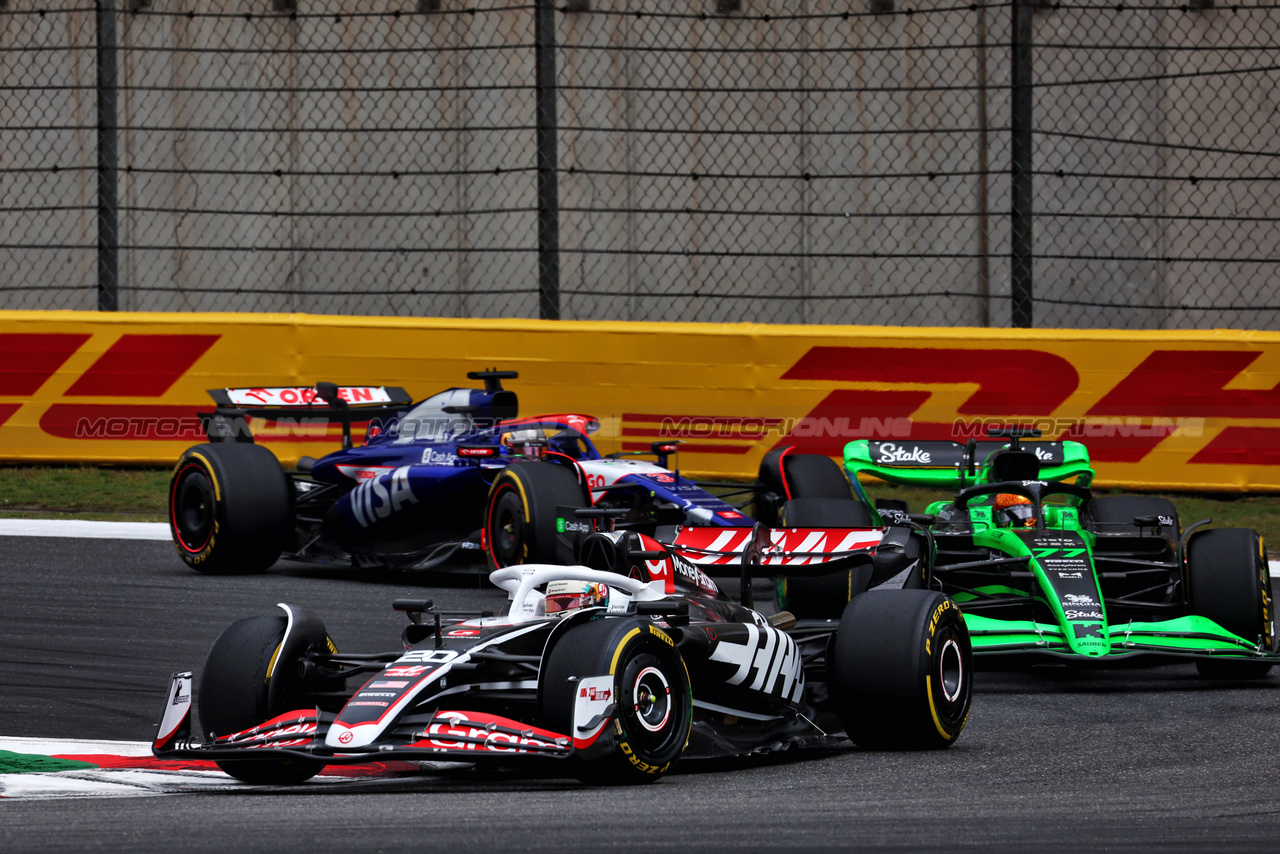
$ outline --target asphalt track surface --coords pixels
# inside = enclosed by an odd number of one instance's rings
[[[981,673],[970,725],[952,750],[899,754],[843,749],[732,763],[689,763],[655,785],[621,790],[587,788],[572,780],[470,770],[401,779],[139,798],[0,801],[0,852],[65,851],[193,852],[621,851],[1054,850],[1257,850],[1273,848],[1280,835],[1280,793],[1275,782],[1280,743],[1280,674],[1255,683],[1206,684],[1186,665],[1144,671]],[[149,740],[170,671],[199,667],[217,632],[239,617],[268,613],[282,599],[321,613],[342,649],[355,652],[394,648],[404,618],[388,607],[397,596],[431,596],[447,608],[492,608],[502,597],[471,578],[358,573],[286,563],[259,577],[207,578],[185,569],[165,542],[0,537],[0,735]]]

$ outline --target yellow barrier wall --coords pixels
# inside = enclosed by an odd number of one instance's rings
[[[684,438],[680,468],[694,476],[750,478],[766,450],[782,442],[835,455],[853,438],[964,439],[991,424],[1022,423],[1040,427],[1046,438],[1075,438],[1088,444],[1103,484],[1150,488],[1280,490],[1280,334],[1258,332],[1142,332],[360,318],[300,315],[54,312],[0,312],[0,460],[164,464],[201,439],[194,413],[211,408],[206,388],[333,382],[403,386],[418,400],[445,388],[470,385],[465,372],[487,367],[519,370],[521,379],[508,384],[520,397],[522,414],[583,411],[601,418],[600,450],[643,449],[658,437]],[[262,440],[287,463],[337,448],[336,431],[287,435]]]

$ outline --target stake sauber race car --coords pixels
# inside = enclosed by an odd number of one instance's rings
[[[573,508],[626,509],[617,527],[650,533],[684,523],[727,527],[751,525],[749,517],[666,466],[680,443],[654,441],[650,451],[601,455],[590,438],[600,425],[590,414],[554,414],[517,418],[517,395],[501,386],[515,371],[480,371],[467,374],[484,388],[451,388],[415,404],[403,389],[318,383],[315,388],[272,387],[211,390],[217,409],[203,416],[211,442],[187,449],[175,464],[169,495],[171,532],[178,555],[192,568],[207,573],[243,573],[264,571],[280,558],[371,567],[422,569],[440,566],[461,549],[485,549],[491,568],[561,559],[565,538],[587,532],[587,523],[573,518]],[[344,447],[318,459],[302,457],[295,472],[285,472],[272,452],[253,442],[250,418],[308,430],[341,423]],[[366,424],[364,444],[352,444],[352,426]],[[656,462],[633,457],[656,456]]]
[[[964,609],[976,654],[989,662],[1077,664],[1195,662],[1201,674],[1213,678],[1263,677],[1280,659],[1269,570],[1260,534],[1240,528],[1206,529],[1207,520],[1183,527],[1170,500],[1153,496],[1093,496],[1088,487],[1094,476],[1085,447],[1073,441],[1021,442],[1040,437],[1034,429],[1013,427],[990,432],[995,441],[854,441],[845,448],[845,463],[860,497],[843,502],[845,523],[879,524],[906,515],[906,507],[885,500],[873,508],[859,485],[858,474],[867,473],[887,482],[956,489],[954,500],[932,503],[927,511],[935,553],[934,588],[946,593]],[[812,613],[804,607],[792,607],[799,614]]]
[[[489,578],[510,594],[500,615],[443,613],[427,600],[396,600],[410,620],[394,649],[370,654],[341,653],[320,618],[295,605],[282,604],[278,614],[241,620],[223,631],[209,651],[193,701],[193,673],[174,673],[152,750],[158,758],[206,758],[242,782],[298,784],[328,765],[388,760],[505,763],[537,759],[563,761],[562,770],[586,781],[611,784],[650,782],[665,774],[682,757],[732,756],[852,740],[863,747],[890,749],[944,748],[953,743],[967,721],[972,697],[971,652],[964,620],[951,598],[921,586],[928,571],[897,546],[910,530],[771,529],[759,526],[745,529],[683,528],[667,546],[635,531],[593,532],[579,544],[595,565],[521,565],[494,570]],[[860,581],[839,620],[797,620],[786,612],[765,616],[751,607],[751,579],[765,575],[825,573],[852,572]],[[699,567],[713,563],[739,572],[745,602],[734,602]],[[198,709],[198,737],[192,737],[192,705]]]

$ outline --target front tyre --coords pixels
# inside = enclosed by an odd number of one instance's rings
[[[1267,651],[1280,651],[1280,642],[1276,636],[1270,574],[1261,537],[1255,530],[1235,528],[1218,528],[1192,535],[1187,545],[1187,568],[1190,602],[1193,613],[1210,619],[1226,630],[1248,641],[1260,643]],[[1264,677],[1272,668],[1271,662],[1221,658],[1197,661],[1197,670],[1203,677],[1217,679],[1254,679]]]
[[[845,608],[828,656],[828,679],[837,714],[852,742],[866,749],[937,749],[951,746],[965,726],[972,702],[972,651],[965,622],[955,603],[943,594],[924,590],[872,590],[854,597]]]
[[[278,560],[294,530],[292,485],[273,454],[261,446],[239,443],[212,443],[191,447],[180,456],[171,477],[169,496],[170,533],[179,556],[194,570],[211,574],[260,573]]]
[[[222,632],[211,647],[200,678],[197,703],[200,726],[206,741],[248,729],[298,707],[290,702],[292,691],[277,689],[273,705],[270,682],[274,679],[287,680],[293,675],[289,670],[297,663],[280,661],[270,668],[281,648],[287,623],[283,614],[239,620]],[[323,769],[325,762],[294,757],[265,757],[245,760],[217,760],[216,765],[227,774],[246,783],[273,785],[294,785],[313,777]]]
[[[692,728],[692,698],[689,678],[683,660],[669,636],[652,624],[637,620],[600,619],[569,628],[551,651],[543,674],[541,703],[544,726],[578,740],[574,717],[578,683],[585,677],[612,676],[613,716],[594,743],[584,747],[573,760],[575,773],[582,781],[604,785],[625,785],[654,782],[668,772],[684,751]]]
[[[526,563],[555,563],[557,555],[557,507],[562,506],[581,508],[590,505],[573,469],[563,465],[547,462],[516,462],[505,467],[495,479],[490,489],[485,513],[484,536],[489,568],[493,570]]]

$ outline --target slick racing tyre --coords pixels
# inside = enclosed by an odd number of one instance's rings
[[[790,611],[798,617],[808,619],[840,619],[846,605],[853,597],[853,571],[847,569],[823,576],[779,578],[776,585],[779,609]],[[795,498],[783,504],[778,515],[778,526],[783,527],[811,527],[816,528],[871,527],[873,523],[868,508],[861,502],[847,499],[829,498]]]
[[[257,573],[266,570],[279,558],[294,530],[292,486],[272,453],[259,445],[239,443],[219,443],[194,446],[181,455],[170,478],[169,511],[171,534],[178,554],[192,569],[211,574]]]
[[[1168,499],[1148,496],[1117,495],[1094,498],[1087,503],[1086,524],[1098,537],[1095,547],[1095,557],[1107,569],[1116,568],[1106,563],[1113,552],[1123,560],[1137,558],[1162,562],[1171,566],[1177,563],[1177,543],[1181,535],[1180,520],[1175,506]],[[1167,585],[1159,593],[1153,585],[1156,579],[1148,575],[1135,576],[1109,575],[1103,581],[1103,594],[1106,599],[1120,598],[1143,589],[1142,598],[1172,603],[1178,600],[1180,571],[1174,570],[1169,573]],[[1134,526],[1133,519],[1144,516],[1155,516],[1172,524],[1161,525],[1162,545],[1153,528]],[[1139,540],[1139,534],[1146,534],[1146,539]]]
[[[1136,534],[1140,529],[1132,524],[1135,517],[1144,516],[1164,517],[1172,521],[1172,526],[1165,526],[1175,540],[1181,533],[1180,522],[1176,508],[1168,499],[1146,496],[1122,496],[1104,496],[1092,499],[1088,506],[1088,514],[1093,523],[1094,531],[1100,533],[1115,533]]]
[[[682,658],[667,634],[649,622],[638,620],[599,619],[569,628],[550,653],[543,673],[541,702],[543,726],[577,740],[583,735],[574,729],[574,711],[581,678],[611,675],[612,713],[597,739],[573,758],[575,774],[583,781],[603,785],[626,785],[653,782],[668,772],[684,751],[692,728],[692,698],[689,677]]]
[[[314,707],[314,703],[293,699],[297,696],[298,660],[276,661],[288,623],[283,614],[239,620],[222,632],[211,647],[200,678],[197,700],[199,722],[205,741],[239,732],[298,708]],[[219,760],[215,763],[227,774],[246,783],[278,785],[298,784],[316,775],[325,766],[323,761],[292,757],[265,757],[242,760]],[[321,627],[314,637],[302,639],[309,645],[331,644]],[[280,680],[272,691],[271,681]]]
[[[505,467],[493,482],[488,497],[484,525],[484,536],[490,570],[526,563],[556,563],[557,507],[562,505],[577,508],[588,507],[589,503],[573,469],[563,465],[547,462],[516,462]]]
[[[1223,628],[1251,642],[1260,641],[1267,650],[1278,650],[1270,575],[1261,536],[1254,530],[1235,528],[1219,528],[1192,534],[1187,547],[1187,570],[1191,613],[1211,619]],[[1218,679],[1251,679],[1264,677],[1270,670],[1272,663],[1225,658],[1197,661],[1197,669],[1203,677]]]
[[[933,749],[951,746],[966,724],[972,700],[972,650],[964,620],[954,602],[943,594],[924,590],[872,590],[854,597],[846,607],[828,655],[828,678],[836,713],[851,740],[864,749]]]
[[[849,481],[842,468],[831,458],[818,454],[789,453],[790,448],[781,448],[767,454],[761,464],[754,496],[754,518],[769,527],[777,527],[780,508],[789,500],[815,498],[848,500],[855,502]]]
[[[755,506],[756,520],[770,527],[861,527],[872,525],[871,511],[861,502],[854,498],[848,478],[841,467],[832,459],[823,455],[790,453],[784,448],[768,453],[761,464]],[[837,619],[853,594],[850,571],[822,577],[779,579],[777,585],[779,609],[793,611],[798,617]]]

